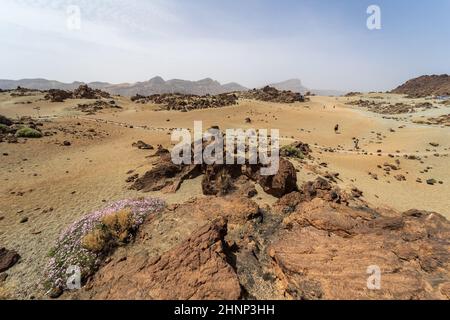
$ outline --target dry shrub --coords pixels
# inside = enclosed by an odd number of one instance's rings
[[[165,208],[165,202],[156,198],[140,198],[138,199],[126,199],[115,202],[100,210],[91,213],[74,222],[62,233],[49,253],[50,259],[45,271],[44,287],[51,292],[53,288],[61,291],[66,290],[67,269],[74,265],[81,267],[82,284],[86,282],[89,277],[93,275],[105,258],[119,245],[132,239],[138,229],[149,215],[153,215]],[[0,297],[2,293],[0,289]]]
[[[132,214],[131,210],[126,208],[115,213],[110,215],[105,216],[102,220],[104,227],[106,228],[112,239],[117,240],[121,242],[125,242],[129,236],[132,230],[133,226]]]
[[[100,229],[94,229],[83,237],[81,241],[81,243],[83,247],[89,250],[97,253],[103,251],[106,245],[107,241],[106,235],[104,231]]]
[[[103,217],[99,226],[87,234],[82,239],[82,245],[84,248],[97,253],[106,251],[115,246],[125,242],[130,238],[134,223],[131,210],[126,208]]]

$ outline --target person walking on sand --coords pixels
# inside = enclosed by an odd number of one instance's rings
[[[335,133],[337,134],[339,130],[339,124],[336,124],[334,128]]]
[[[359,150],[359,139],[355,138],[357,139],[354,139],[354,145],[356,150]]]

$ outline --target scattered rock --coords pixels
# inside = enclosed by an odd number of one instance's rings
[[[0,273],[5,271],[12,267],[13,266],[19,261],[20,257],[18,253],[13,250],[9,250],[5,248],[0,248]]]
[[[139,176],[140,175],[136,173],[136,174],[129,176],[126,180],[127,183],[130,183],[135,181]]]
[[[24,223],[28,222],[29,218],[28,217],[24,217],[20,219],[19,223]]]
[[[257,100],[270,102],[285,103],[304,102],[305,100],[304,96],[299,93],[294,92],[290,91],[280,91],[273,87],[267,86],[261,89],[255,89],[240,93],[240,96],[245,99],[253,99]]]
[[[170,94],[157,94],[146,96],[138,95],[131,97],[131,101],[138,103],[152,103],[161,105],[164,108],[168,110],[188,111],[192,110],[210,108],[218,108],[237,104],[238,97],[232,93],[226,93],[213,96],[209,95],[202,96],[185,94]]]
[[[434,147],[439,147],[439,144],[434,142],[430,142],[429,144]]]
[[[92,103],[78,104],[78,106],[74,108],[89,115],[93,115],[97,113],[99,111],[106,109],[122,109],[122,108],[114,103],[109,102],[102,100],[98,100]]]
[[[137,149],[153,150],[154,148],[153,146],[144,142],[140,140],[132,144],[132,147],[139,148]]]
[[[265,192],[276,197],[281,197],[286,194],[290,193],[297,190],[297,176],[296,171],[292,163],[284,158],[280,158],[279,165],[279,169],[275,175],[271,176],[262,176],[257,180],[262,187]]]
[[[6,281],[7,277],[8,279],[8,274],[6,273],[0,273],[0,284],[5,281]]]

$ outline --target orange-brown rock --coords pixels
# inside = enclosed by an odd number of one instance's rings
[[[280,198],[273,206],[275,212],[284,214],[294,212],[299,204],[312,200],[316,198],[320,198],[331,202],[347,204],[349,199],[355,197],[347,194],[331,183],[323,178],[320,177],[315,180],[306,182],[299,188],[299,191],[295,191],[287,194]],[[358,192],[357,199],[361,196]]]
[[[227,299],[238,299],[241,295],[241,290],[237,276],[231,265],[227,261],[226,250],[228,250],[224,238],[227,232],[227,224],[225,219],[219,218],[199,229],[179,245],[156,258],[150,259],[144,254],[136,254],[106,265],[95,277],[88,287],[87,295],[92,299],[149,299],[153,300],[166,299]]]

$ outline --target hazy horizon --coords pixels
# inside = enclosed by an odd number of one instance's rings
[[[222,83],[237,82],[249,89],[298,77],[307,88],[349,91],[383,91],[392,89],[407,80],[421,75],[450,73],[449,51],[450,21],[447,17],[450,7],[450,1],[437,0],[432,3],[420,3],[403,0],[396,1],[350,0],[340,3],[328,0],[280,1],[251,0],[247,1],[186,1],[172,0],[158,1],[16,0],[4,0],[0,23],[0,33],[5,47],[0,64],[2,79],[42,78],[69,83],[76,81],[88,82],[131,83],[148,80],[158,75],[166,80],[173,79],[197,80],[211,78]],[[381,30],[369,30],[366,25],[368,5],[377,4],[381,10]],[[67,28],[68,5],[77,5],[80,10],[81,30]]]

